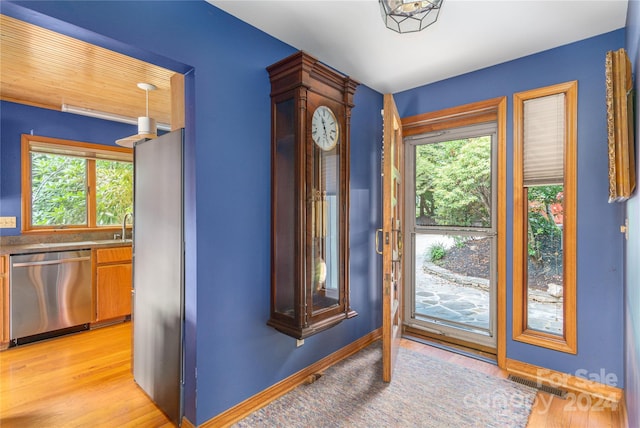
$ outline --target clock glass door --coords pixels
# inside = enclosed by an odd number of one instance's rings
[[[278,233],[278,239],[273,239],[272,248],[276,262],[272,268],[273,282],[275,286],[272,298],[274,311],[283,317],[293,320],[295,316],[295,291],[293,285],[297,280],[295,259],[296,241],[294,225],[296,220],[296,198],[295,189],[296,177],[295,173],[296,143],[294,136],[295,116],[295,103],[293,98],[287,98],[274,104],[276,122],[274,127],[272,160],[274,179],[279,187],[272,200],[272,207],[274,226]]]
[[[328,150],[322,147],[318,143],[312,144],[313,150],[309,196],[309,214],[306,218],[311,219],[311,228],[310,252],[312,293],[311,294],[313,315],[339,305],[339,291],[340,271],[339,258],[340,224],[339,220],[340,192],[340,162],[339,157],[340,141]]]

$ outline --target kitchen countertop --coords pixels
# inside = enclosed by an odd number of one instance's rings
[[[81,249],[129,246],[133,243],[131,239],[121,240],[123,239],[111,239],[107,240],[82,241],[74,242],[64,242],[42,243],[38,243],[14,245],[2,245],[0,248],[0,255],[26,254],[35,253],[61,251],[76,250]]]

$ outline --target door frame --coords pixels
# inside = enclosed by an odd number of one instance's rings
[[[195,161],[195,84],[194,67],[175,59],[144,50],[129,42],[123,43],[101,33],[84,31],[78,33],[76,24],[63,22],[45,13],[36,12],[29,7],[3,1],[2,14],[51,30],[106,49],[166,68],[175,72],[178,76],[174,75],[171,80],[172,90],[171,101],[172,105],[171,122],[171,130],[185,128],[184,140],[185,160],[189,162],[185,169],[193,169]],[[194,375],[195,359],[194,345],[189,347],[190,343],[195,342],[196,331],[195,318],[193,323],[185,323],[184,331],[185,339],[182,348],[185,367],[185,390],[188,385],[195,389],[197,383]],[[195,274],[197,263],[195,256],[185,257],[184,263],[191,265],[191,269],[185,269],[185,301],[189,300],[194,301],[197,285]],[[186,254],[196,254],[196,234],[194,228],[184,228]],[[195,399],[187,401],[189,394],[185,394],[183,420],[188,420],[187,416],[191,415],[195,418]],[[185,193],[195,193],[195,179],[190,173],[184,177]],[[184,213],[185,219],[195,218],[195,208],[191,208],[187,205]],[[185,302],[185,319],[191,316]]]
[[[507,96],[491,99],[408,117],[401,119],[402,123],[403,137],[428,133],[441,130],[489,122],[496,122],[497,126],[497,214],[497,293],[496,320],[497,324],[496,353],[497,363],[500,368],[506,368],[506,270],[507,266],[506,247],[506,190],[507,186],[506,173],[506,152]]]

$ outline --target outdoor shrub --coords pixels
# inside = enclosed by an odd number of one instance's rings
[[[444,244],[441,242],[436,242],[427,248],[427,254],[430,261],[435,262],[442,259],[446,254],[446,250]]]
[[[469,238],[462,236],[455,236],[453,237],[454,241],[454,244],[456,248],[462,248],[464,247],[466,242]]]

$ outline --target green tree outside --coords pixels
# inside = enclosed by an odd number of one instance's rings
[[[88,224],[87,203],[87,164],[91,161],[78,157],[40,153],[32,153],[32,225],[37,226],[67,226]],[[98,226],[118,225],[126,212],[132,212],[133,204],[133,164],[129,162],[102,160],[96,160],[96,222]]]
[[[71,225],[87,225],[86,186],[86,160],[81,158],[39,153],[32,153],[32,224],[36,226]]]
[[[532,186],[527,188],[528,192],[528,253],[530,260],[535,263],[542,264],[553,261],[562,255],[562,248],[561,244],[562,230],[558,225],[562,220],[563,211],[562,207],[563,191],[563,185],[546,185],[544,186]]]
[[[416,151],[416,216],[418,224],[433,225],[490,227],[491,221],[491,137],[483,137],[471,138],[417,146]]]
[[[126,213],[133,211],[133,164],[129,162],[123,162],[99,160],[96,163],[96,220],[98,226],[115,225],[119,224]]]

